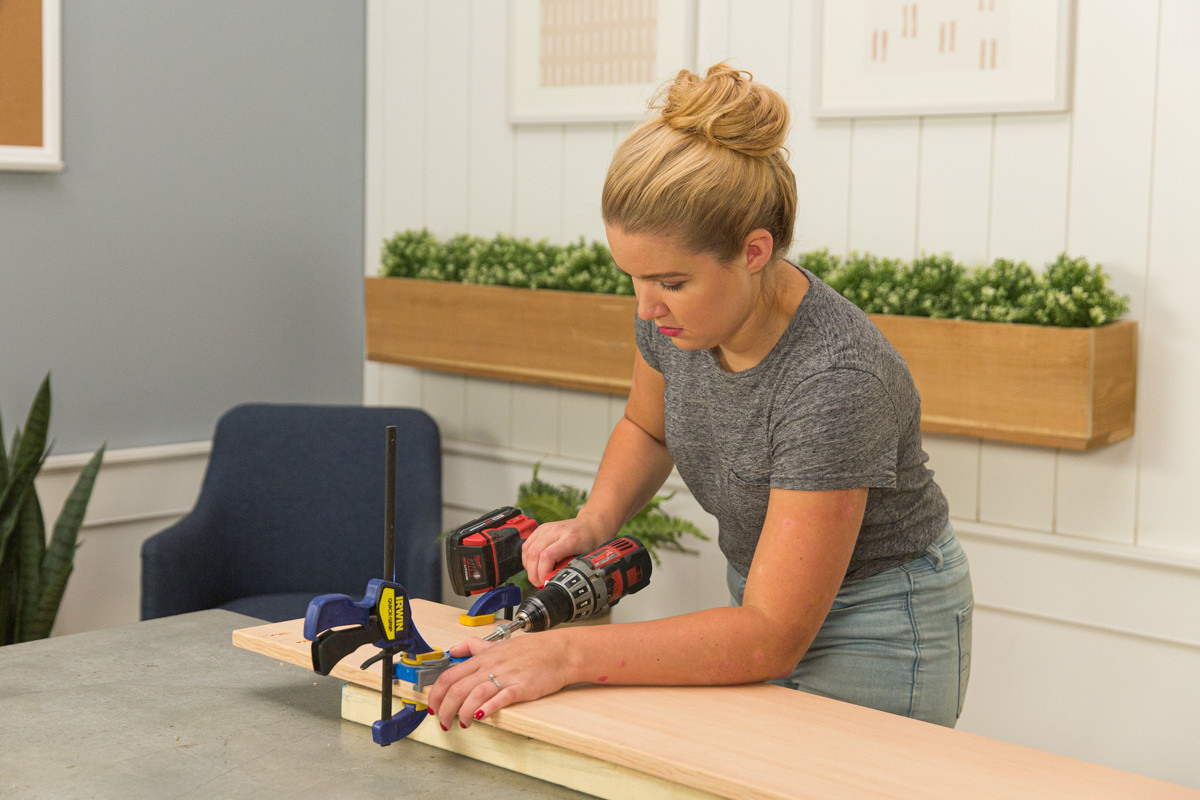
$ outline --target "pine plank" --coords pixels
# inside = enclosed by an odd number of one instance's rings
[[[770,685],[762,684],[732,687],[573,687],[539,700],[508,707],[482,722],[493,728],[689,788],[735,798],[843,798],[863,795],[937,798],[1080,797],[1199,797],[1192,790],[1128,773]],[[234,631],[234,645],[310,669],[309,643],[302,638],[302,619]],[[488,628],[467,630],[457,623],[461,609],[413,599],[413,617],[426,641],[444,648],[470,635],[483,635]],[[366,647],[336,666],[334,676],[379,691],[381,684],[379,668],[364,671],[356,667],[374,648]],[[393,693],[419,702],[425,698],[408,684],[396,682]],[[521,737],[512,743],[513,764],[520,760]],[[473,729],[450,732],[465,738],[479,732]]]
[[[487,725],[474,725],[469,735],[459,730],[444,731],[431,722],[419,726],[408,739],[602,798],[622,800],[633,797],[643,800],[700,800],[717,796],[592,757]],[[347,682],[343,687],[341,713],[344,719],[370,726],[380,717],[380,693]]]

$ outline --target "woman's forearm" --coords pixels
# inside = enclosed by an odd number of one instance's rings
[[[598,524],[598,529],[614,534],[652,499],[672,470],[673,462],[666,446],[626,417],[622,417],[613,430],[600,463],[592,490],[579,516],[593,518]]]
[[[722,685],[757,682],[781,677],[791,671],[821,625],[820,615],[813,615],[799,641],[781,642],[779,628],[761,610],[743,607],[721,607],[645,622],[563,628],[530,635],[562,637],[561,645],[570,656],[569,683],[607,683],[627,685]]]

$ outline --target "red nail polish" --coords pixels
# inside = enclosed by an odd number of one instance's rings
[[[485,716],[485,712],[481,709],[474,714],[474,719],[478,720],[482,720]]]
[[[436,712],[430,707],[426,710],[428,710],[428,714],[432,716],[436,714]]]
[[[441,728],[444,732],[448,732],[449,728],[443,724],[439,723],[439,724]]]
[[[464,723],[460,721],[460,726],[462,729],[466,729],[467,727],[468,726]]]

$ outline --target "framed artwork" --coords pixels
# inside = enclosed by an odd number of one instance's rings
[[[634,121],[642,118],[657,90],[684,68],[693,69],[695,33],[694,0],[511,0],[510,5],[510,28],[509,119],[513,124]]]
[[[1073,54],[1074,0],[817,0],[814,30],[815,76],[813,116],[825,118],[903,116],[1065,111],[1069,109]]]
[[[58,171],[64,168],[61,158],[61,0],[3,0],[0,4],[0,170]]]

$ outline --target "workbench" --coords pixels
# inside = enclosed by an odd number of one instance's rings
[[[369,729],[338,719],[342,682],[231,647],[232,631],[261,624],[259,619],[213,610],[0,648],[0,798],[241,798],[446,797],[485,800],[583,797],[576,792],[412,741],[381,748],[372,742]]]

